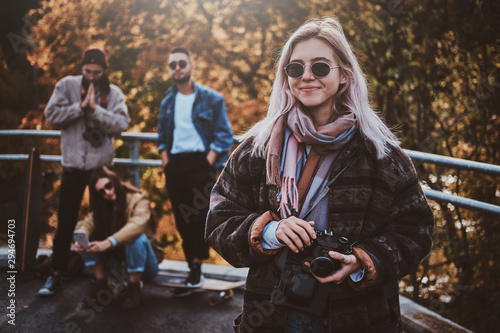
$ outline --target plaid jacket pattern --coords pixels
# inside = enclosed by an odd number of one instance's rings
[[[348,279],[339,285],[332,283],[328,305],[327,324],[329,332],[398,332],[402,331],[399,303],[398,280],[409,273],[430,250],[434,220],[411,160],[400,148],[393,147],[386,158],[376,159],[374,151],[358,134],[339,155],[332,174],[336,174],[349,154],[356,149],[356,156],[330,189],[328,219],[329,228],[337,236],[345,236],[351,241],[358,241],[354,253],[362,262],[366,272],[362,281],[354,283]],[[270,301],[270,297],[279,281],[281,273],[275,262],[281,250],[264,250],[261,244],[262,230],[268,222],[279,219],[277,189],[275,185],[266,185],[265,159],[251,155],[252,139],[248,139],[239,146],[232,155],[212,191],[206,230],[206,241],[226,260],[235,267],[250,267],[247,279],[242,313],[234,322],[235,332],[284,332],[286,308]]]

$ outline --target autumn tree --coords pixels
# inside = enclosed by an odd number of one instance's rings
[[[266,0],[52,0],[30,3],[32,10],[24,17],[31,22],[26,40],[14,58],[6,53],[6,45],[12,49],[11,42],[2,44],[0,74],[0,112],[11,128],[50,128],[43,118],[43,109],[57,80],[66,75],[80,75],[79,61],[83,50],[92,45],[103,47],[108,53],[111,65],[109,70],[110,80],[124,91],[132,120],[129,131],[156,132],[159,105],[171,83],[166,66],[169,49],[181,45],[193,50],[196,64],[194,79],[221,92],[225,97],[234,131],[239,134],[263,116],[274,76],[275,61],[288,35],[308,18],[332,15],[339,17],[347,37],[363,65],[372,95],[372,103],[389,125],[397,131],[405,148],[500,165],[499,73],[500,63],[498,18],[500,3],[494,0],[475,1],[467,0],[350,0],[328,1]],[[499,325],[497,305],[500,301],[499,286],[500,267],[495,262],[500,250],[496,245],[500,237],[499,218],[441,203],[432,202],[436,219],[433,251],[412,277],[404,280],[401,291],[423,304],[478,332],[487,332]],[[419,174],[425,186],[500,206],[500,185],[494,176],[448,169],[427,164],[416,164]],[[141,184],[153,196],[159,216],[168,214],[167,199],[160,170],[143,169]],[[43,154],[59,154],[58,140],[48,140],[40,145]],[[141,145],[141,157],[158,158],[155,142]],[[5,153],[13,153],[31,141],[0,145]],[[125,143],[117,142],[117,157],[127,157],[129,152]],[[25,71],[16,70],[16,61],[24,61]],[[482,319],[476,322],[469,311],[470,307],[478,310],[473,313]],[[17,34],[22,37],[22,25],[18,21]]]

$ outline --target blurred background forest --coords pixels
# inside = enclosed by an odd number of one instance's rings
[[[83,51],[91,45],[106,49],[111,66],[109,70],[110,80],[126,94],[131,121],[128,131],[156,132],[160,102],[171,83],[166,66],[168,53],[174,46],[183,45],[193,51],[196,63],[195,80],[221,92],[226,99],[229,116],[236,134],[241,133],[264,115],[273,77],[276,56],[288,35],[308,18],[335,15],[340,19],[348,39],[359,57],[369,81],[373,105],[397,132],[404,148],[500,165],[500,28],[498,23],[500,2],[496,0],[337,0],[175,0],[35,0],[11,1],[2,0],[0,6],[0,129],[51,129],[44,118],[43,111],[56,82],[63,76],[81,74],[79,62]],[[401,292],[423,305],[476,332],[493,332],[500,326],[500,266],[496,261],[500,256],[500,218],[431,201],[436,220],[432,253],[424,259],[417,273],[401,281]],[[424,186],[500,206],[500,187],[498,178],[426,164],[416,164]],[[141,172],[141,187],[150,193],[161,223],[158,235],[165,247],[166,258],[182,260],[179,239],[175,232],[161,169],[143,168]],[[60,165],[44,163],[42,167],[44,201],[41,246],[50,247],[56,219]],[[3,222],[15,215],[24,164],[0,162],[0,213]],[[0,141],[0,152],[4,154],[27,153],[31,147],[38,147],[42,155],[60,155],[59,139],[9,139],[2,137]],[[140,152],[142,158],[159,158],[155,143],[143,143]],[[124,142],[116,140],[116,157],[128,157],[128,148]],[[117,167],[116,171],[127,180],[127,171]],[[213,263],[222,260],[213,255]]]

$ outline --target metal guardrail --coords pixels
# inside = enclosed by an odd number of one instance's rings
[[[127,166],[131,179],[131,183],[135,186],[140,187],[140,167],[161,167],[161,161],[158,159],[141,159],[139,155],[139,141],[157,141],[157,133],[123,132],[118,138],[126,141],[129,147],[130,158],[126,159],[122,158],[115,158],[113,162],[117,165]],[[473,171],[495,176],[500,176],[500,166],[466,160],[405,149],[404,150],[412,160],[427,163],[431,163],[461,170]],[[478,211],[496,216],[500,216],[500,206],[495,205],[438,191],[427,188],[424,188],[425,195],[430,199],[437,201],[450,203],[456,206]],[[60,131],[56,130],[0,130],[0,137],[33,137],[56,138],[60,138]],[[0,154],[0,161],[24,161],[28,159],[28,154]],[[61,156],[47,155],[41,155],[41,162],[61,162]],[[240,142],[239,138],[235,137],[235,142]]]
[[[467,160],[445,156],[432,154],[413,150],[403,149],[407,154],[410,158],[428,163],[445,166],[452,168],[456,168],[462,170],[474,171],[495,176],[500,176],[500,165],[495,165]]]

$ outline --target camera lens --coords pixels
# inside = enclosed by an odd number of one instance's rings
[[[340,267],[339,263],[327,257],[318,257],[314,259],[311,261],[310,272],[319,277],[327,277],[340,268]]]

